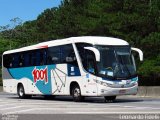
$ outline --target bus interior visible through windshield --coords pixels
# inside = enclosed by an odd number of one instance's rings
[[[97,65],[98,76],[106,78],[109,78],[114,80],[119,79],[126,79],[130,78],[134,76],[136,76],[136,69],[133,55],[131,54],[131,50],[130,46],[105,46],[95,45],[97,46],[93,46],[98,49],[100,53],[100,60]]]

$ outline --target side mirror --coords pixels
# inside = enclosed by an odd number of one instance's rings
[[[93,47],[85,47],[83,48],[91,51],[94,52],[96,59],[97,62],[101,61],[100,60],[100,54],[99,50]]]
[[[131,47],[133,48],[130,49],[139,53],[140,62],[141,61],[143,61],[143,53],[140,49],[136,48]]]

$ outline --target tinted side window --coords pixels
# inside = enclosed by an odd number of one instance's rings
[[[24,54],[23,53],[19,53],[19,67],[23,67],[24,65]]]
[[[40,64],[40,54],[39,50],[32,50],[34,51],[30,51],[30,65],[33,66],[39,66]]]
[[[91,44],[81,43],[77,43],[76,46],[78,50],[79,54],[81,58],[82,63],[85,70],[93,74],[96,74],[96,65],[95,62],[96,64],[95,57],[95,56],[93,52],[89,50],[84,49],[84,47],[92,47],[92,45]]]
[[[61,51],[60,47],[58,46],[54,47],[49,47],[48,50],[48,54],[47,63],[50,64],[59,64],[60,63]]]
[[[37,50],[33,50],[22,52],[15,53],[3,55],[3,63],[4,67],[11,68],[25,67],[34,66],[46,65],[47,63],[47,49],[39,49]]]
[[[19,67],[19,54],[18,53],[14,53],[12,57],[12,67],[15,68]]]
[[[46,65],[47,63],[47,49],[41,49],[39,50],[40,58],[40,65]]]
[[[12,55],[8,54],[7,55],[3,55],[3,63],[4,67],[8,68],[12,67],[12,58],[13,60]]]
[[[62,46],[62,55],[61,62],[64,63],[72,64],[73,65],[78,66],[75,54],[73,47],[70,43],[69,45],[66,45]]]
[[[92,47],[93,45],[86,43],[76,43],[76,46],[82,61],[83,62],[85,58],[85,51],[84,47]]]
[[[86,70],[87,71],[93,74],[96,74],[96,66],[95,62],[96,64],[95,55],[92,51],[86,50],[85,49],[85,54],[86,58],[85,56],[83,63],[84,67]]]
[[[27,51],[24,53],[24,67],[26,67],[30,66],[31,62],[30,64],[30,56],[31,58],[30,53],[31,52]]]
[[[37,49],[39,50],[35,50],[29,51],[26,53],[28,54],[27,57],[28,57],[27,60],[28,64],[26,65],[31,66],[35,66],[46,65],[47,63],[47,49]]]
[[[41,57],[40,50],[36,50],[36,65],[39,66],[40,66],[41,62]]]

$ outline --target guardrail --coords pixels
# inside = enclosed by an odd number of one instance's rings
[[[0,87],[0,92],[4,91],[3,90],[3,87],[1,85]]]
[[[139,86],[137,97],[138,96],[151,97],[160,97],[160,86]]]

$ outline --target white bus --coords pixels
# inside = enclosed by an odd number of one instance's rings
[[[131,51],[137,51],[139,54],[141,62],[143,59],[143,54],[141,50],[136,48],[132,48],[126,41],[120,39],[108,37],[103,37],[85,36],[83,37],[73,37],[59,40],[55,40],[41,43],[34,45],[13,50],[10,50],[3,53],[2,65],[3,91],[10,93],[17,93],[20,98],[25,98],[30,97],[33,95],[56,96],[57,95],[71,95],[74,101],[82,101],[85,96],[103,96],[107,100],[115,100],[117,95],[133,95],[137,93],[138,89],[138,77],[136,72],[136,68],[134,58]]]

